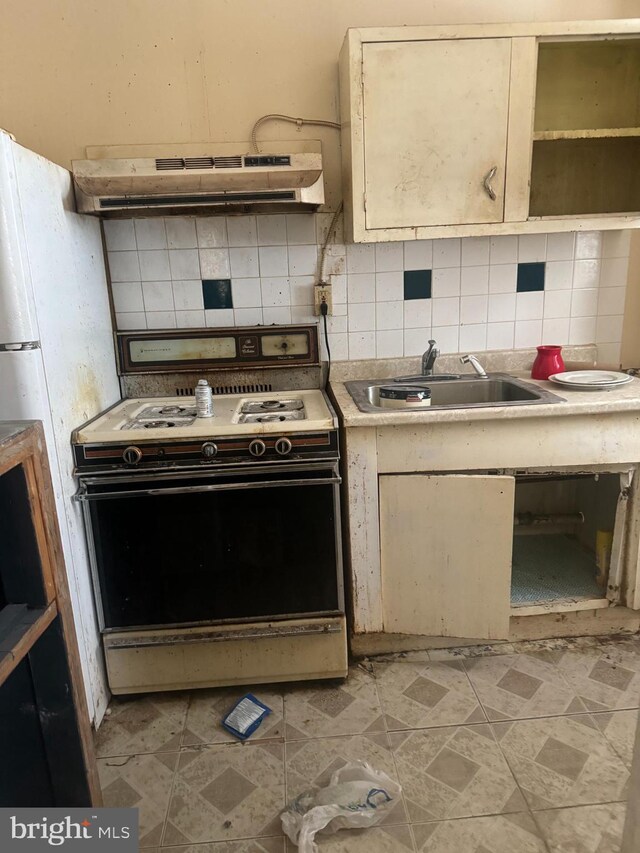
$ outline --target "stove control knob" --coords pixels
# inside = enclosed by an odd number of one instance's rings
[[[256,457],[260,457],[263,456],[266,450],[266,446],[265,442],[259,439],[255,439],[250,442],[249,446],[249,450],[252,455]]]
[[[202,444],[201,452],[205,458],[210,459],[216,456],[218,452],[218,448],[216,444],[212,442],[206,442]]]
[[[286,456],[291,452],[292,448],[292,443],[289,439],[285,437],[281,437],[275,441],[275,449],[277,454],[281,456]]]
[[[126,463],[134,465],[140,462],[143,456],[142,452],[139,447],[133,446],[129,446],[123,451],[122,458]]]

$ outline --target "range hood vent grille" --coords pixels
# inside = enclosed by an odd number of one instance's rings
[[[248,203],[295,200],[296,196],[294,191],[274,191],[270,192],[237,192],[215,193],[180,194],[165,196],[156,195],[148,196],[132,196],[109,198],[100,198],[99,202],[102,209],[131,207],[152,206],[175,207],[181,205],[195,205],[241,203]]]
[[[157,158],[155,162],[156,171],[200,169],[241,168],[243,164],[242,156],[229,156],[215,157],[206,156],[202,157],[174,158]]]

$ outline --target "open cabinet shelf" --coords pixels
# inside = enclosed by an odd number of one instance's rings
[[[608,138],[631,137],[640,137],[640,127],[626,127],[624,128],[589,128],[565,130],[547,130],[535,131],[533,135],[534,142],[539,141],[548,141],[568,139],[591,139]]]

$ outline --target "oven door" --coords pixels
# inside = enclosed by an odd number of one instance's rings
[[[83,502],[101,627],[106,630],[263,620],[344,613],[341,556],[338,471],[336,461],[229,471],[147,473],[82,478],[77,499]]]

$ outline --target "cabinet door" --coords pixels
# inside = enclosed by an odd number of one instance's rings
[[[513,477],[462,475],[387,475],[379,477],[383,615],[385,632],[486,639],[505,639],[509,634],[511,564],[515,481]]]
[[[388,43],[364,43],[363,50],[365,193],[366,229],[499,222],[503,220],[511,42],[510,38],[495,38]],[[491,182],[495,200],[482,182],[496,168]]]

